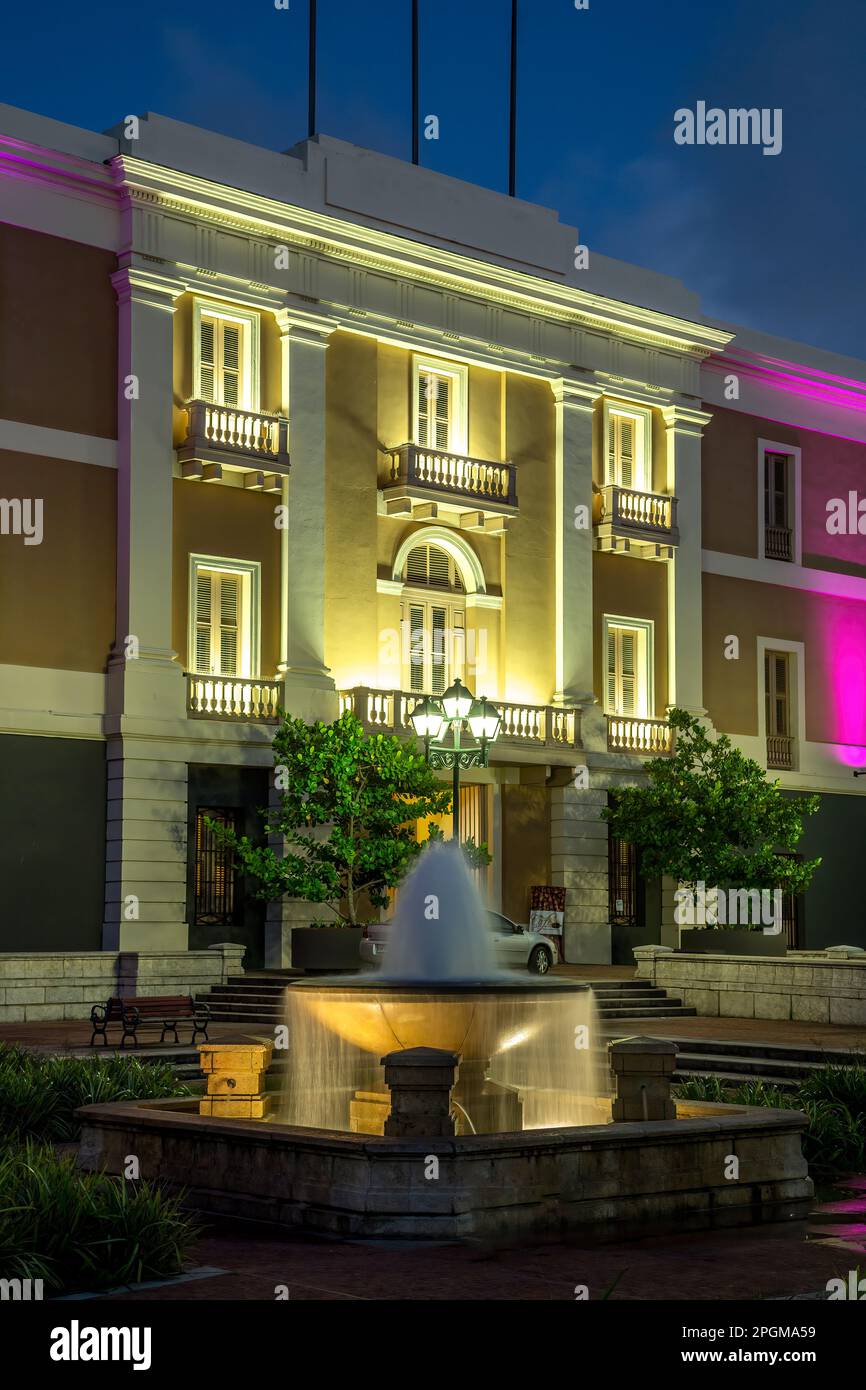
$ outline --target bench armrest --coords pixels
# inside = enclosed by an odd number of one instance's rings
[[[107,1002],[103,1004],[97,1004],[92,1007],[90,1014],[91,1021],[94,1025],[104,1023],[108,1020],[110,1004]]]

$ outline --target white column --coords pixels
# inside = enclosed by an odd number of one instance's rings
[[[129,264],[112,276],[118,299],[118,428],[116,636],[108,666],[106,723],[108,783],[104,950],[184,950],[187,946],[186,901],[187,767],[175,758],[167,724],[176,725],[185,715],[184,677],[172,646],[173,306],[184,285]]]
[[[552,382],[556,414],[555,500],[556,512],[555,583],[555,704],[589,704],[593,703],[592,504],[592,465],[594,406],[602,391],[588,384],[562,379]]]
[[[701,494],[701,441],[703,429],[712,417],[703,411],[687,406],[673,405],[663,410],[666,429],[666,488],[678,498],[677,517],[679,539],[668,575],[669,665],[668,702],[699,716],[704,714],[702,683],[702,517]]]
[[[286,684],[287,705],[297,714],[324,717],[323,692],[333,692],[334,686],[325,659],[326,428],[326,353],[333,326],[322,320],[300,319],[287,310],[277,315],[281,329],[288,397],[290,472],[287,489],[288,526],[283,535],[283,647],[279,670]]]

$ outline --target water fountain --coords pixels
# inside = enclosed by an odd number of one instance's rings
[[[390,1103],[380,1063],[385,1054],[420,1046],[433,1047],[460,1055],[459,1080],[453,1096],[458,1134],[529,1130],[600,1121],[599,1099],[607,1092],[606,1071],[597,1048],[597,1018],[591,990],[579,983],[547,977],[538,979],[496,969],[485,910],[458,848],[436,843],[426,850],[400,891],[383,970],[347,978],[306,980],[286,990],[289,1055],[288,1079],[278,1118],[285,1123],[321,1129],[381,1134]]]

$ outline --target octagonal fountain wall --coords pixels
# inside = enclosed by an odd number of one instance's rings
[[[422,1046],[437,1048],[460,1056],[459,1074],[453,1097],[457,1132],[478,1134],[596,1123],[601,1119],[600,1099],[610,1090],[599,1046],[597,1015],[591,989],[574,982],[501,971],[496,966],[485,910],[460,853],[447,844],[428,847],[401,890],[382,971],[346,978],[303,981],[287,989],[285,1005],[289,1039],[289,1071],[278,1114],[283,1123],[313,1128],[381,1134],[390,1103],[380,1061],[388,1053]]]

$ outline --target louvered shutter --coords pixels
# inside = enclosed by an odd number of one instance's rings
[[[406,565],[405,582],[411,584],[427,584],[427,546],[417,546],[409,554]]]
[[[196,576],[195,671],[202,674],[212,674],[212,629],[213,585],[215,576],[203,570],[198,570]]]
[[[435,448],[448,451],[449,443],[451,381],[447,378],[436,378]]]
[[[239,326],[228,323],[222,323],[222,404],[229,406],[237,406],[240,399],[240,345],[241,331]]]
[[[435,546],[429,546],[428,551],[428,582],[436,587],[449,588],[449,558],[446,552]]]
[[[617,426],[619,438],[619,482],[622,487],[631,488],[635,486],[635,454],[634,450],[635,440],[635,421],[625,417],[617,417]]]
[[[220,674],[231,676],[238,674],[240,638],[239,624],[240,616],[240,577],[228,575],[221,575],[219,581],[220,603],[219,666]]]
[[[607,644],[607,668],[606,672],[607,692],[607,708],[609,712],[615,713],[619,712],[617,705],[617,648],[616,633],[615,629],[609,629]]]
[[[447,661],[445,647],[447,620],[447,610],[439,607],[433,607],[431,611],[431,684],[432,693],[438,695],[443,693],[447,684]]]
[[[620,712],[624,715],[635,715],[637,707],[636,634],[626,630],[620,630],[621,666],[621,708]]]
[[[216,368],[216,359],[215,324],[213,320],[202,317],[200,321],[199,349],[200,369],[200,388],[201,398],[210,402],[215,402]]]
[[[420,606],[410,605],[410,685],[412,692],[421,693],[424,689],[424,609]]]

